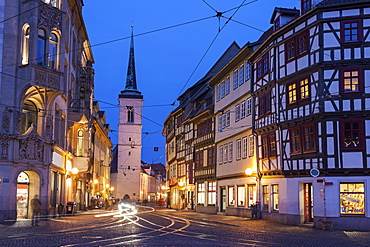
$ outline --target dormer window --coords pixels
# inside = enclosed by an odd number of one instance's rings
[[[301,6],[302,14],[303,14],[309,11],[312,7],[312,0],[301,0]]]
[[[275,31],[279,29],[280,27],[280,16],[278,17],[274,20],[274,29]]]

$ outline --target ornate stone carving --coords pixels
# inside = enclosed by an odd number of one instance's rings
[[[35,82],[38,83],[42,84],[46,84],[47,78],[47,73],[39,70],[36,70],[35,73]]]
[[[48,74],[48,85],[52,87],[57,88],[58,86],[58,76],[50,74]]]
[[[53,9],[48,7],[40,6],[38,18],[38,23],[39,27],[42,26],[49,28],[50,31],[52,29],[61,30],[61,25],[62,17],[60,13]]]
[[[1,133],[3,134],[0,134],[0,143],[2,148],[1,153],[1,159],[5,160],[8,159],[8,154],[9,138],[9,134],[5,133]]]
[[[53,122],[51,117],[49,115],[46,120],[45,134],[45,138],[49,140],[52,138],[53,126]]]
[[[59,76],[51,73],[48,73],[42,70],[36,70],[35,73],[35,80],[34,78],[35,83],[51,88],[58,88],[59,86]]]
[[[11,116],[10,114],[12,110],[9,108],[7,108],[4,112],[3,110],[2,124],[2,128],[4,132],[9,133],[10,129],[10,124]]]
[[[43,161],[44,145],[44,141],[42,141],[40,137],[35,130],[35,128],[33,124],[32,123],[32,128],[28,135],[25,139],[21,139],[20,141],[19,148],[19,155],[20,159],[35,160]]]
[[[21,131],[22,115],[20,111],[18,111],[14,114],[16,115],[15,120],[16,118],[15,130],[16,134],[20,134],[21,132]]]

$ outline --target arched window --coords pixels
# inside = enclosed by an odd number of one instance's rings
[[[77,154],[75,155],[79,156],[83,156],[83,147],[84,149],[83,143],[83,139],[84,133],[83,129],[78,129],[77,134],[78,138],[77,143]]]
[[[27,25],[24,26],[23,31],[22,49],[22,65],[25,65],[29,63],[29,44],[30,32],[30,28],[27,23]]]
[[[58,44],[58,38],[53,32],[50,36],[49,43],[49,52],[48,67],[51,69],[56,69],[57,67],[57,62]]]
[[[127,106],[127,122],[134,122],[134,107],[132,106]]]
[[[44,30],[43,29],[39,29],[38,32],[38,42],[37,59],[37,65],[41,66],[45,66],[46,64],[46,34]]]
[[[38,111],[37,107],[36,106],[32,101],[28,100],[27,99],[24,103],[22,111],[22,134],[26,132],[31,125],[33,123],[37,123]]]

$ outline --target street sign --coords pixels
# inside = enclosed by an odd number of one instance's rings
[[[320,171],[316,168],[312,168],[310,171],[310,175],[313,177],[318,177],[320,175]]]

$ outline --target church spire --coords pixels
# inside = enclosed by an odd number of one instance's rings
[[[134,26],[132,24],[131,37],[129,59],[127,73],[125,89],[123,90],[119,96],[125,98],[129,98],[131,97],[136,98],[141,96],[142,97],[141,93],[138,89],[137,87],[136,76],[135,66],[134,45],[134,39],[133,30]]]

